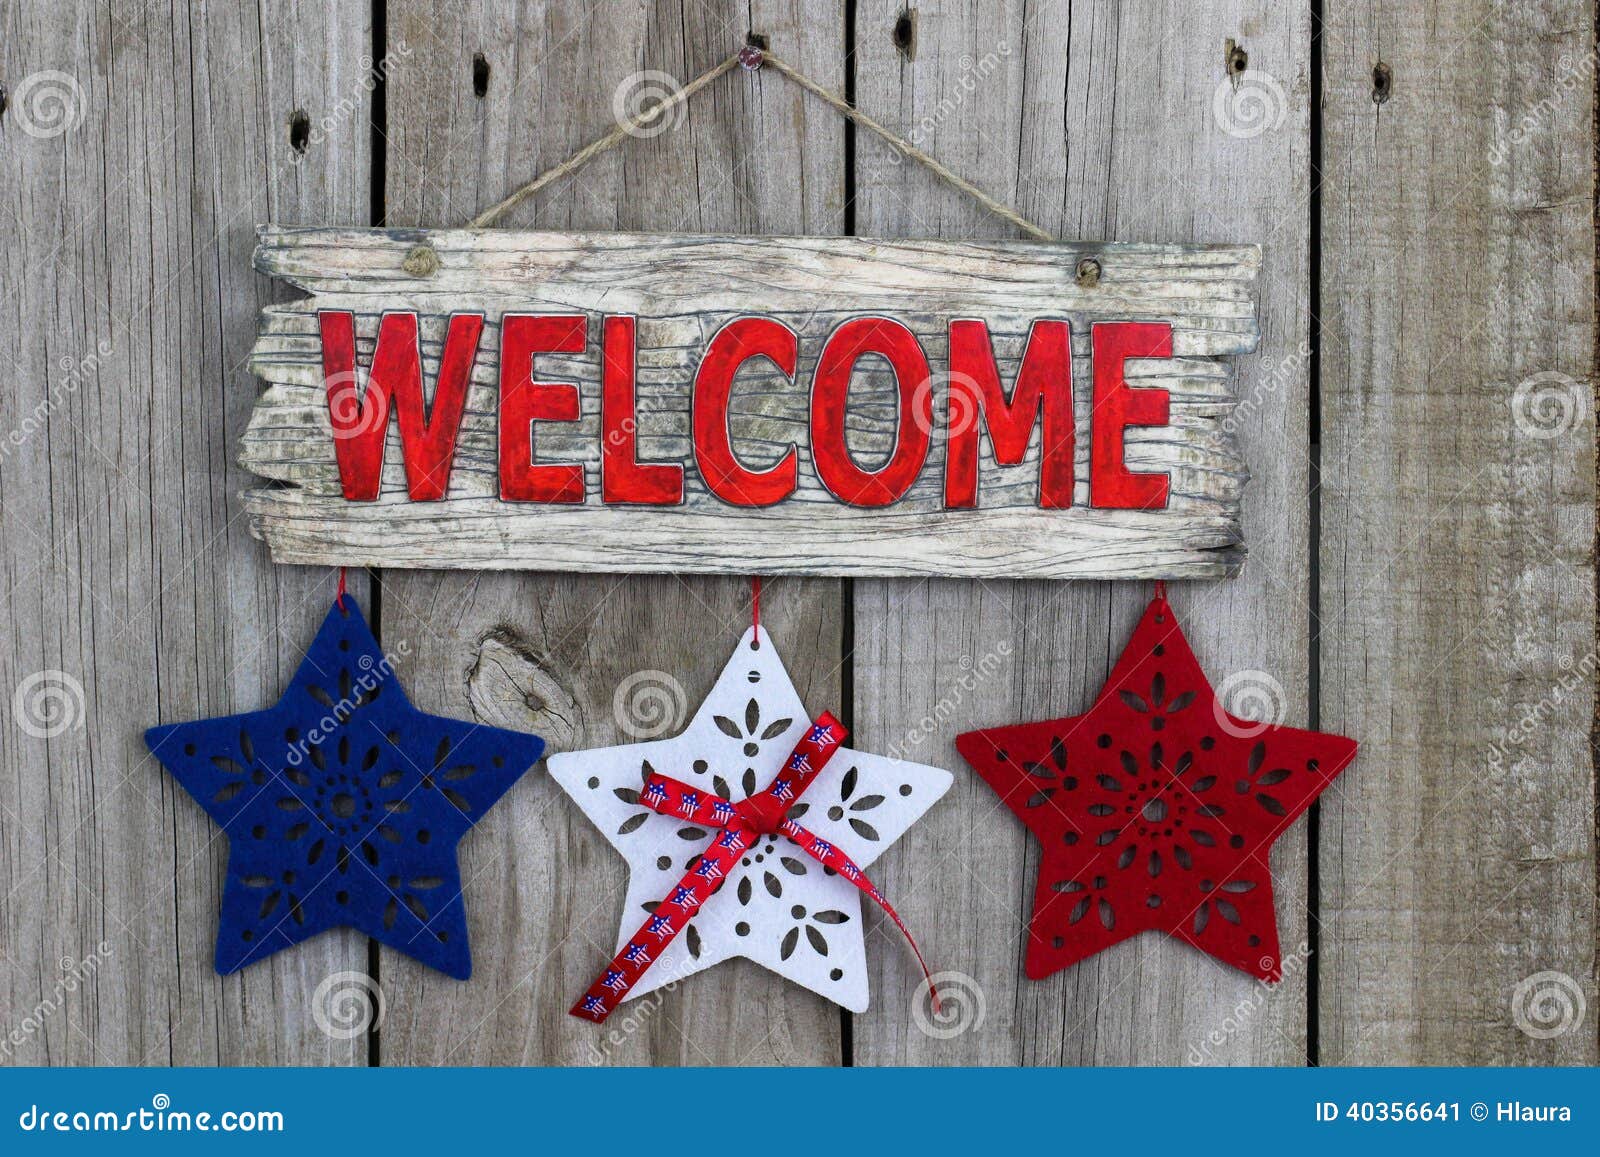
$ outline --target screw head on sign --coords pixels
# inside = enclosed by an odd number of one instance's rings
[[[1102,272],[1102,268],[1098,260],[1090,256],[1079,261],[1076,267],[1076,279],[1079,285],[1086,288],[1092,288],[1098,285]]]
[[[754,45],[748,44],[741,48],[738,55],[740,66],[747,71],[752,71],[760,69],[764,62],[764,53],[762,49]]]

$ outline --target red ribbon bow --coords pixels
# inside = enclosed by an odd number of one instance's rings
[[[827,711],[813,723],[767,789],[737,804],[657,773],[647,780],[639,802],[660,814],[721,830],[668,896],[664,898],[571,1010],[569,1014],[602,1023],[695,914],[702,902],[720,888],[733,864],[764,835],[784,834],[814,860],[850,882],[876,902],[904,935],[925,976],[936,1011],[940,1005],[928,969],[908,930],[887,900],[847,855],[788,818],[787,812],[812,783],[843,741],[847,729]]]

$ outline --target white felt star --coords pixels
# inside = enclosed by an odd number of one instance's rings
[[[686,729],[674,738],[554,755],[548,761],[549,772],[627,860],[631,875],[618,940],[619,950],[712,838],[708,830],[651,811],[637,801],[645,777],[653,770],[737,802],[767,787],[812,721],[766,632],[753,627],[741,640],[705,702]],[[726,882],[651,966],[629,996],[637,996],[733,957],[745,956],[855,1012],[866,1010],[869,998],[858,888],[819,865],[784,835],[763,837],[729,874]],[[840,748],[788,815],[840,849],[864,870],[950,788],[952,775],[941,769]]]

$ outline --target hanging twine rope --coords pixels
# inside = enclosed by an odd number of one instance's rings
[[[660,102],[619,123],[615,129],[581,149],[559,164],[547,170],[470,221],[469,228],[486,227],[521,202],[549,184],[577,170],[596,156],[612,148],[641,128],[649,126],[712,82],[741,63],[742,51],[730,56]]]
[[[651,125],[737,65],[751,72],[768,65],[854,123],[876,134],[898,152],[918,162],[948,184],[975,199],[989,211],[1038,240],[1052,241],[1054,236],[956,174],[925,151],[851,105],[839,95],[824,88],[769,51],[747,46],[725,59],[655,105],[619,123],[617,127],[521,187],[473,219],[468,227],[486,228],[512,208],[551,183],[579,169],[590,160],[622,142],[638,130]]]
[[[973,184],[956,174],[930,155],[863,112],[847,103],[842,97],[822,87],[771,53],[766,53],[764,62],[856,124],[871,131],[902,154],[920,163],[944,181],[976,200],[992,213],[1017,227],[1038,240],[1051,241],[1055,239],[1049,232],[1020,215],[1017,211],[989,196]]]

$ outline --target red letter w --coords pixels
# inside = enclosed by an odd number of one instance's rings
[[[396,411],[410,498],[435,501],[445,496],[473,364],[484,320],[481,314],[453,314],[450,318],[431,408],[424,399],[417,319],[415,312],[384,313],[364,392],[355,361],[354,314],[345,311],[320,311],[319,316],[325,384],[336,457],[344,495],[349,501],[374,501],[379,494],[391,397]]]

